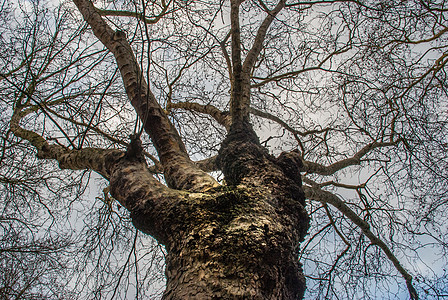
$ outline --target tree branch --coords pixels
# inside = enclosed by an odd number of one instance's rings
[[[272,10],[268,12],[268,15],[262,23],[259,28],[253,44],[247,55],[243,64],[242,65],[241,52],[240,27],[239,20],[239,8],[240,2],[236,0],[231,1],[231,25],[232,47],[232,65],[233,69],[232,84],[232,93],[230,109],[233,124],[240,124],[244,126],[249,123],[250,115],[250,73],[256,61],[261,50],[267,32],[270,25],[276,16],[285,5],[286,0],[280,0],[276,7]]]
[[[252,47],[247,55],[243,65],[243,72],[249,74],[251,71],[259,55],[268,30],[271,24],[277,15],[285,6],[287,0],[280,0],[278,4],[277,4],[275,8],[267,12],[268,16],[264,20],[258,30]]]
[[[41,136],[33,131],[27,130],[19,126],[19,122],[21,118],[21,114],[16,110],[13,115],[10,122],[10,129],[16,136],[28,141],[33,146],[37,149],[37,154],[40,159],[52,159],[57,160],[61,169],[70,169],[74,170],[89,169],[95,171],[103,176],[104,178],[109,179],[111,174],[110,170],[106,165],[106,160],[115,160],[125,155],[123,151],[117,150],[109,150],[94,148],[87,148],[79,150],[71,150],[61,145],[51,145]]]
[[[91,27],[95,35],[114,55],[118,66],[120,70],[125,88],[129,98],[138,115],[142,121],[144,129],[150,136],[159,155],[160,160],[164,168],[164,174],[168,185],[174,188],[196,191],[210,188],[218,185],[216,181],[209,175],[195,167],[193,163],[188,156],[186,149],[178,133],[159,104],[150,90],[144,78],[131,47],[127,40],[124,32],[112,30],[109,25],[105,22],[89,0],[73,0],[86,21]]]
[[[327,69],[323,68],[323,65],[334,56],[337,55],[344,53],[350,50],[352,48],[348,46],[336,51],[335,51],[331,53],[326,57],[316,66],[304,68],[300,70],[294,71],[289,72],[268,78],[261,78],[253,77],[253,79],[257,79],[262,81],[252,84],[251,87],[254,88],[260,87],[270,82],[274,81],[276,82],[285,79],[294,77],[302,73],[319,70],[327,72],[341,73],[340,72],[329,69]]]
[[[241,124],[248,123],[249,117],[248,108],[250,96],[246,87],[249,83],[248,76],[244,76],[242,67],[241,46],[239,15],[239,9],[241,2],[240,0],[231,0],[231,11],[230,15],[231,21],[231,45],[232,53],[231,51],[232,65],[231,88],[231,92],[230,111],[232,119],[232,124]]]
[[[210,115],[216,122],[224,127],[228,130],[231,122],[229,114],[220,110],[214,106],[209,104],[207,105],[203,105],[198,103],[190,102],[178,102],[176,103],[170,103],[168,109],[182,109]]]
[[[168,8],[170,4],[170,3],[166,4],[165,1],[162,1],[162,11],[158,14],[152,18],[148,18],[147,16],[142,13],[129,11],[111,10],[100,9],[96,8],[97,12],[102,16],[115,16],[134,17],[142,21],[147,24],[154,24],[158,22],[161,18],[167,14],[168,14]]]
[[[333,174],[338,171],[349,166],[355,165],[359,165],[363,156],[364,156],[374,149],[379,148],[393,146],[397,145],[402,140],[398,138],[398,140],[390,142],[373,142],[367,145],[362,148],[356,153],[351,157],[336,162],[328,166],[309,161],[303,161],[303,167],[302,171],[308,173],[324,175],[329,175]]]
[[[164,225],[168,216],[162,215],[168,205],[175,206],[176,201],[182,196],[181,192],[167,188],[152,176],[147,166],[146,161],[141,159],[131,151],[136,149],[129,146],[126,152],[113,149],[85,148],[78,150],[72,150],[60,145],[51,145],[41,136],[33,131],[27,130],[19,126],[21,115],[20,110],[16,109],[10,121],[10,129],[16,136],[28,141],[38,150],[38,159],[53,159],[59,162],[59,168],[75,170],[87,169],[95,171],[100,174],[110,182],[111,195],[116,199],[130,212],[135,226],[142,231],[152,235],[162,243],[167,239],[167,229]]]
[[[308,187],[310,186],[304,186],[303,188],[306,198],[317,201],[330,204],[336,208],[362,230],[365,236],[369,238],[372,244],[378,246],[385,254],[393,264],[399,273],[402,275],[406,282],[411,299],[416,300],[418,299],[418,295],[412,284],[412,277],[403,267],[396,257],[385,243],[370,230],[370,225],[361,218],[338,197],[330,192],[322,190],[316,186]]]

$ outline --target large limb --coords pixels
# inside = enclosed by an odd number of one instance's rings
[[[184,145],[178,133],[159,104],[150,90],[143,76],[143,74],[137,62],[132,49],[123,32],[119,31],[115,31],[105,22],[89,0],[73,0],[86,21],[91,27],[95,35],[114,55],[122,77],[127,94],[132,104],[143,123],[144,128],[151,138],[158,153],[161,162],[164,168],[164,175],[169,186],[174,188],[195,191],[201,191],[218,185],[216,181],[206,173],[197,168],[189,158]]]
[[[121,150],[108,150],[91,148],[87,148],[80,150],[71,150],[61,145],[54,145],[50,144],[40,135],[32,131],[22,128],[19,123],[24,114],[19,110],[15,110],[10,122],[10,129],[14,135],[28,141],[33,146],[37,149],[39,158],[44,159],[52,159],[57,160],[62,169],[74,169],[72,170],[88,169],[93,170],[100,174],[108,180],[110,177],[110,171],[106,167],[106,163],[107,158],[116,160],[125,155]]]
[[[144,159],[129,154],[131,151],[129,146],[127,152],[113,149],[86,148],[78,150],[69,149],[61,145],[50,144],[40,135],[32,131],[22,128],[19,124],[22,115],[20,110],[16,110],[10,122],[10,129],[16,136],[26,140],[37,149],[39,158],[57,160],[61,169],[81,170],[85,169],[92,170],[100,174],[110,182],[111,195],[124,207],[130,212],[134,225],[143,232],[150,234],[157,238],[159,242],[164,243],[169,237],[169,227],[164,225],[169,223],[168,216],[163,213],[170,207],[175,206],[177,201],[184,196],[183,192],[167,188],[152,176]],[[138,150],[142,151],[141,146]]]

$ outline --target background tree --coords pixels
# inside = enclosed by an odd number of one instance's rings
[[[307,287],[305,298],[418,298],[442,298],[448,295],[446,273],[447,132],[446,64],[447,60],[446,9],[443,1],[179,1],[98,1],[76,0],[72,3],[20,2],[3,0],[1,12],[1,157],[2,211],[0,219],[2,234],[0,257],[5,273],[0,288],[5,297],[77,298],[87,295],[98,298],[155,297],[161,294],[163,264],[166,260],[166,300],[215,295],[222,298],[298,299]],[[303,276],[298,259],[305,265]]]

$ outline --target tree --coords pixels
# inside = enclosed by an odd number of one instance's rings
[[[447,184],[447,78],[446,7],[443,1],[238,1],[102,1],[77,0],[61,4],[3,1],[2,8],[1,100],[2,106],[2,232],[11,237],[2,241],[2,262],[11,263],[24,248],[34,258],[46,257],[43,275],[33,273],[23,282],[4,281],[2,289],[17,297],[22,290],[32,295],[60,298],[85,294],[112,298],[125,295],[131,287],[139,298],[147,294],[153,268],[159,269],[160,258],[145,243],[140,231],[153,237],[164,249],[166,285],[163,299],[302,299],[306,290],[311,298],[399,298],[406,289],[409,297],[441,297],[446,294],[445,251]],[[93,204],[82,197],[92,171],[101,175],[105,193]],[[76,274],[74,281],[60,276],[64,267]],[[432,269],[415,264],[436,259],[440,262]],[[31,264],[8,268],[21,274],[30,269]],[[430,248],[438,251],[428,258],[418,257]],[[9,242],[24,235],[25,243]],[[74,221],[82,216],[85,227]],[[73,236],[64,237],[62,233],[71,231]]]

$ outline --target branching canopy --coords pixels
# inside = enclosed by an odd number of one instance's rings
[[[180,195],[201,193],[226,184],[215,158],[228,130],[251,122],[264,147],[272,154],[300,168],[312,224],[299,253],[307,277],[307,299],[396,299],[406,297],[436,299],[448,296],[447,265],[448,137],[448,7],[444,1],[318,1],[268,0],[192,1],[188,0],[112,1],[75,0],[67,2],[0,0],[0,209],[0,263],[5,275],[0,278],[0,293],[8,297],[74,298],[92,294],[99,298],[157,297],[163,282],[163,247],[150,237],[137,232],[125,210],[134,208],[117,190],[112,198],[108,186],[114,181],[115,163],[127,155],[140,163],[123,170],[129,194],[142,192],[132,189],[135,180],[146,182],[145,191],[151,198],[172,199]],[[154,205],[161,208],[171,204],[160,201]]]

